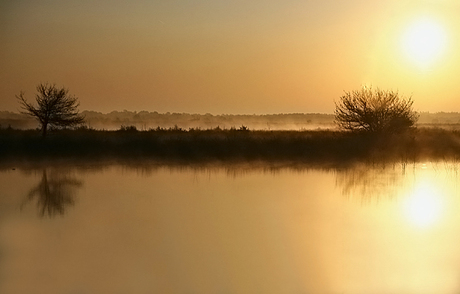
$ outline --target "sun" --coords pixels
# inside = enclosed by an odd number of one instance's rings
[[[403,33],[401,42],[403,51],[407,58],[423,69],[432,66],[435,61],[444,53],[446,45],[446,34],[444,28],[439,23],[432,19],[428,18],[421,18],[412,22]]]

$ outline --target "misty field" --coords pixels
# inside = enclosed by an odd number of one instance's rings
[[[37,130],[0,129],[0,158],[3,162],[12,161],[63,160],[69,159],[114,160],[140,160],[198,162],[230,161],[245,162],[264,161],[329,165],[340,165],[358,162],[378,162],[382,161],[409,162],[428,160],[457,160],[460,156],[460,131],[431,128],[419,128],[403,134],[379,136],[375,135],[364,135],[328,130],[302,131],[273,131],[249,130],[243,127],[236,129],[187,129],[173,128],[165,129],[159,128],[146,131],[139,131],[133,127],[125,127],[116,131],[104,131],[85,128],[74,130],[62,130],[51,132],[48,138],[42,138]]]

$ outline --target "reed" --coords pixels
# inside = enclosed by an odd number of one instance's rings
[[[24,160],[28,161],[52,159],[120,159],[124,160],[139,159],[200,162],[201,161],[275,161],[338,165],[356,162],[369,162],[392,161],[412,162],[424,160],[439,160],[456,159],[460,157],[460,132],[440,129],[419,129],[402,134],[381,136],[357,134],[328,130],[304,131],[272,131],[250,130],[244,127],[228,129],[183,129],[176,127],[167,129],[161,128],[140,131],[133,127],[127,126],[115,131],[109,131],[81,128],[74,130],[58,130],[51,132],[47,138],[43,138],[37,131],[29,130],[0,129],[0,160]]]

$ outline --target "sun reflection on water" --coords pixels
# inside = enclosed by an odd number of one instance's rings
[[[444,205],[442,199],[442,194],[440,190],[436,185],[429,181],[425,181],[417,184],[417,186],[412,190],[412,194],[404,200],[404,213],[409,222],[420,228],[427,228],[439,222],[444,210]]]
[[[397,200],[397,214],[401,221],[416,229],[426,229],[434,227],[444,226],[452,215],[454,195],[458,195],[458,167],[457,163],[441,162],[415,164],[409,167],[405,165],[379,166],[362,166],[337,173],[337,184],[342,190],[342,194],[351,199],[355,198],[363,204],[376,203],[382,206],[382,200]]]

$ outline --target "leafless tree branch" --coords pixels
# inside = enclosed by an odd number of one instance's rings
[[[77,97],[69,95],[68,89],[62,88],[58,88],[53,84],[44,83],[37,86],[37,93],[35,97],[37,104],[36,106],[30,103],[26,100],[24,92],[20,92],[16,97],[21,106],[21,113],[34,117],[39,121],[41,128],[43,137],[45,137],[47,132],[48,127],[71,127],[79,125],[84,122],[85,117],[78,112],[79,103]]]
[[[413,101],[410,97],[406,99],[400,97],[398,92],[389,91],[385,91],[378,89],[374,90],[371,88],[362,88],[361,90],[357,90],[350,92],[345,92],[338,102],[335,102],[335,122],[340,129],[356,132],[371,132],[380,133],[384,132],[395,133],[408,129],[414,126],[419,117],[417,113],[412,110]]]

